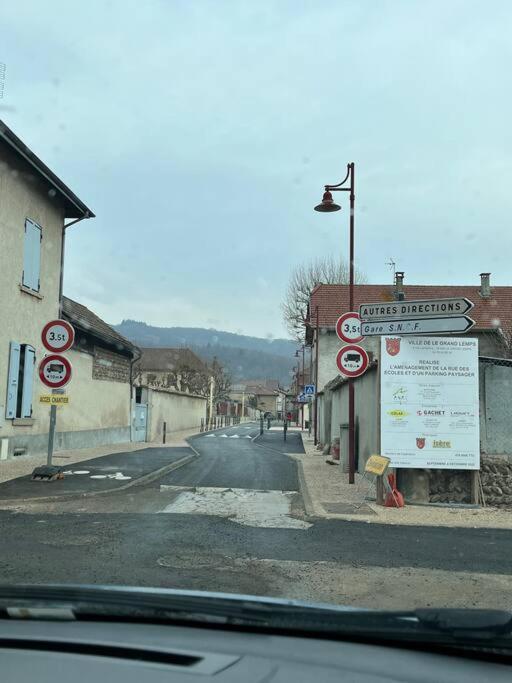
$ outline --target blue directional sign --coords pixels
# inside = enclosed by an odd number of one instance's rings
[[[304,392],[303,392],[306,396],[310,396],[315,394],[315,385],[313,384],[309,384],[304,386]]]
[[[299,396],[298,394],[297,401],[300,403],[307,403],[308,400],[306,395],[303,393],[302,392]]]

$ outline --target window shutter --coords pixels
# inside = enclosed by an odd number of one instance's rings
[[[10,345],[9,365],[7,390],[6,413],[6,418],[11,419],[16,418],[16,412],[18,389],[18,380],[21,348],[19,343],[15,342],[11,342]]]
[[[21,418],[30,418],[32,415],[32,404],[33,382],[35,362],[35,351],[33,347],[27,345],[25,348],[23,380],[22,394],[21,413]]]
[[[25,223],[24,256],[23,285],[35,291],[39,291],[40,287],[40,265],[41,249],[42,229],[38,225],[27,219]]]

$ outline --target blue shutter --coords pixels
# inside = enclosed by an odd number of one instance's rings
[[[18,391],[18,381],[21,346],[16,342],[11,342],[10,346],[9,365],[7,391],[6,410],[6,418],[11,419],[16,418],[16,411]]]
[[[24,360],[23,381],[22,391],[21,418],[30,418],[32,415],[32,404],[33,382],[35,362],[35,351],[33,347],[27,345],[25,348]]]
[[[40,268],[41,246],[42,230],[38,225],[27,219],[25,223],[24,255],[23,278],[23,285],[35,291],[39,291],[40,287]]]

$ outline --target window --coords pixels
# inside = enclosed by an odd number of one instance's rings
[[[22,285],[38,293],[40,289],[40,268],[41,252],[42,228],[38,225],[29,219],[26,219],[25,224],[24,249],[24,257],[22,281]]]
[[[32,346],[11,341],[10,348],[6,409],[6,416],[8,419],[23,418],[30,418],[32,415],[32,398],[33,382],[35,362],[35,350]]]

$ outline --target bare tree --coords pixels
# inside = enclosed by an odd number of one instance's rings
[[[349,264],[343,259],[337,259],[332,256],[323,256],[295,267],[291,273],[282,306],[283,317],[286,327],[293,338],[300,341],[303,339],[308,304],[312,290],[318,284],[347,284],[349,280]],[[356,268],[355,277],[355,282],[361,284],[367,281],[365,275]]]

